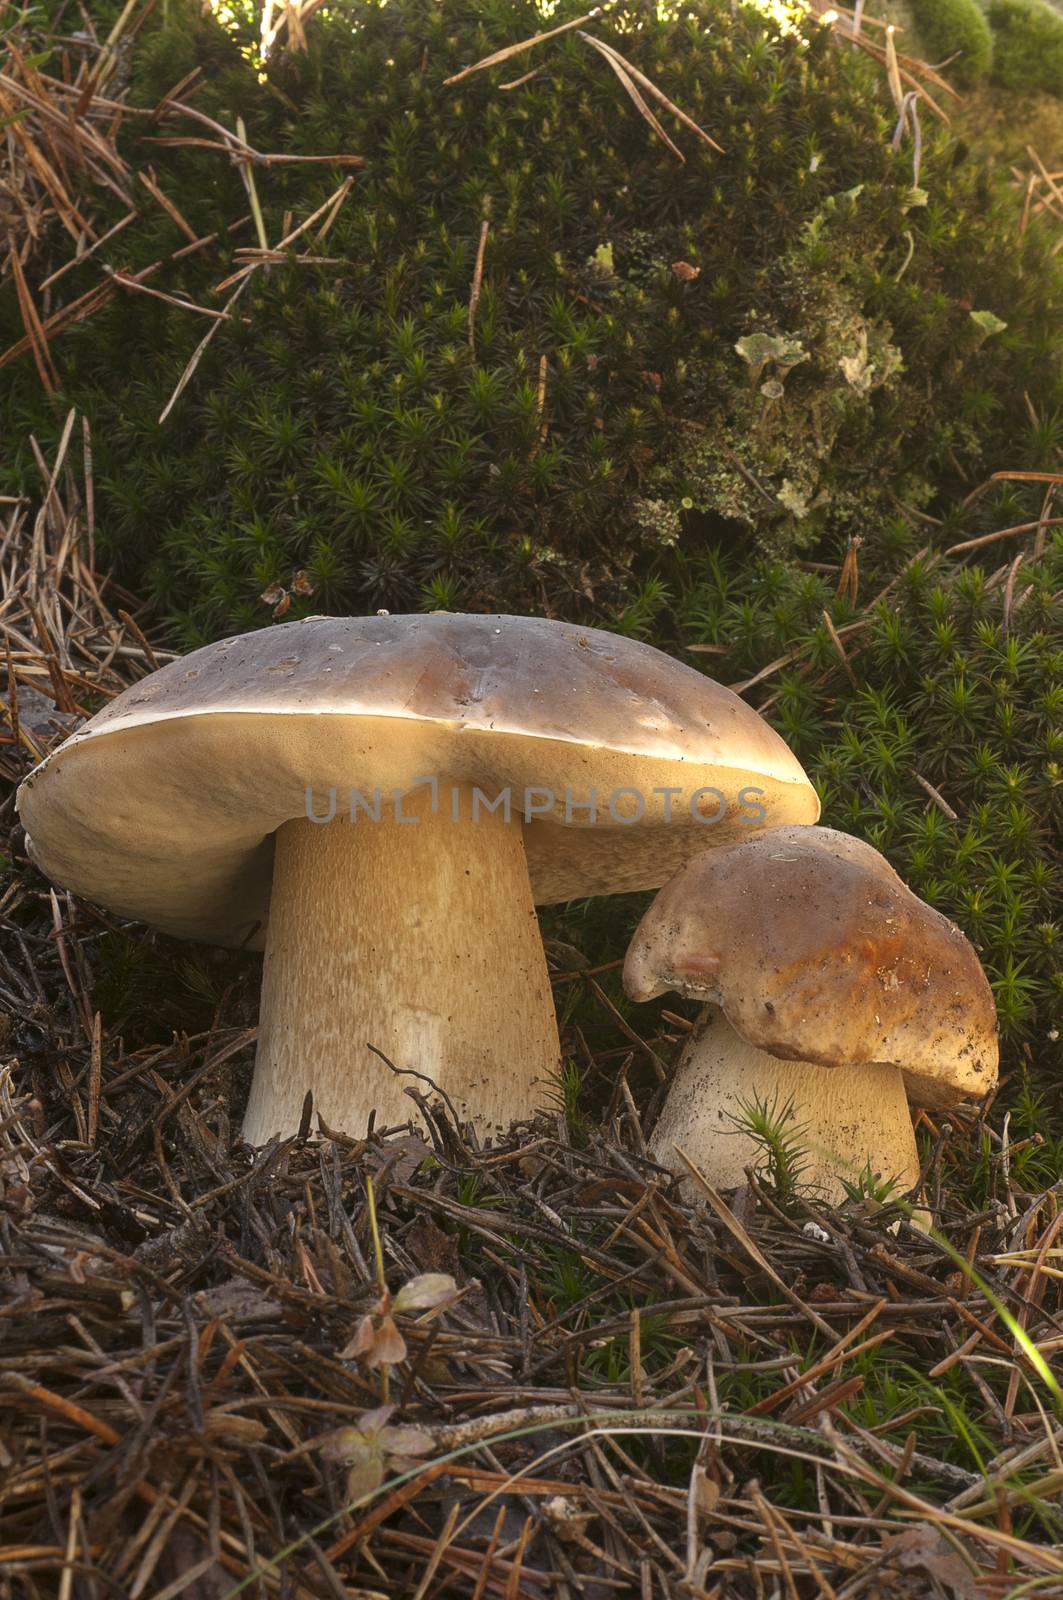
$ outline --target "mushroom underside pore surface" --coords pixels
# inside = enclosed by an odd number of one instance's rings
[[[917,1183],[920,1163],[901,1069],[892,1065],[825,1066],[776,1058],[744,1040],[715,1006],[703,1010],[680,1060],[652,1141],[653,1157],[672,1170],[687,1172],[676,1152],[677,1145],[716,1188],[733,1188],[745,1182],[745,1170],[763,1160],[763,1146],[746,1131],[747,1108],[759,1102],[778,1115],[792,1102],[789,1132],[805,1163],[800,1181],[825,1202],[836,1203],[846,1197],[845,1181],[857,1186],[866,1172],[896,1183],[892,1194],[903,1195]]]
[[[521,825],[483,808],[474,816],[471,792],[462,785],[458,804],[433,810],[428,791],[405,798],[400,819],[385,807],[379,819],[293,820],[278,829],[263,973],[258,1051],[243,1133],[252,1145],[298,1131],[307,1092],[329,1129],[362,1135],[373,1111],[377,1129],[405,1122],[416,1112],[407,1087],[433,1097],[425,1077],[448,1097],[460,1119],[474,1119],[481,1134],[490,1134],[540,1110],[553,1096],[560,1056],[555,1010],[527,867]],[[370,1044],[403,1073],[390,1071]]]

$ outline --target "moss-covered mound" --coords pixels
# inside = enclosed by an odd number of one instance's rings
[[[927,51],[927,58],[935,62],[950,61],[950,73],[955,82],[965,87],[972,87],[987,77],[993,58],[993,38],[983,10],[977,0],[910,0],[911,11],[917,25],[920,41]],[[910,49],[909,42],[904,40],[906,49]]]
[[[994,44],[993,79],[1003,87],[1028,93],[1038,91],[1063,98],[1063,16],[1042,0],[989,0],[988,15],[993,30]]]
[[[879,64],[833,42],[822,24],[780,22],[760,9],[696,0],[671,22],[630,3],[590,27],[649,77],[725,148],[721,156],[654,102],[686,159],[680,162],[636,110],[605,58],[573,31],[451,87],[446,78],[486,54],[536,33],[543,19],[525,0],[359,3],[315,16],[306,52],[278,54],[264,76],[191,0],[171,0],[166,27],[153,17],[136,38],[131,95],[145,107],[197,65],[204,75],[188,103],[230,129],[241,112],[257,150],[288,155],[361,154],[365,162],[325,238],[309,232],[288,253],[319,258],[260,268],[211,342],[167,423],[157,421],[208,324],[199,314],[129,291],[52,343],[66,393],[93,423],[101,546],[131,583],[148,588],[188,642],[270,620],[260,595],[304,572],[291,611],[432,605],[591,612],[615,626],[643,630],[660,581],[674,573],[677,548],[729,539],[775,552],[833,550],[855,529],[888,560],[899,516],[946,509],[993,468],[1044,465],[1047,447],[1029,415],[1050,416],[1061,397],[1058,348],[1063,292],[1034,228],[1017,240],[1011,199],[923,114],[925,149],[916,190],[910,145],[890,153],[895,114]],[[177,114],[125,119],[125,154],[154,177],[196,236],[218,233],[217,242],[169,261],[186,241],[175,220],[138,184],[138,220],[48,291],[51,310],[103,280],[104,264],[132,271],[163,260],[149,285],[213,309],[255,227],[224,230],[249,209],[239,176],[222,150],[164,141],[217,135]],[[333,193],[345,168],[303,163],[255,166],[266,239],[273,245]],[[14,369],[13,438],[56,431],[28,355]],[[23,332],[13,290],[0,287],[0,338]],[[28,445],[4,463],[11,483],[33,470]],[[470,333],[470,300],[484,222],[483,279]]]

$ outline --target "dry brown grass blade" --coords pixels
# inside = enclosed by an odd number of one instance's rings
[[[218,136],[217,146],[250,172],[253,164],[266,166],[291,160],[360,167],[363,158],[344,154],[305,158],[261,153],[193,107],[168,98],[153,110],[125,107],[122,101],[103,97],[99,91],[111,72],[117,44],[133,36],[151,10],[154,0],[129,0],[90,70],[83,68],[74,84],[42,74],[12,33],[0,48],[0,117],[9,120],[8,136],[0,145],[0,186],[18,218],[19,245],[0,261],[0,277],[11,274],[26,331],[24,337],[0,355],[0,367],[30,351],[45,389],[52,393],[58,382],[48,346],[51,338],[101,309],[115,294],[116,283],[127,291],[153,294],[213,319],[227,315],[143,287],[166,263],[158,262],[134,274],[116,273],[105,260],[99,263],[110,281],[98,284],[48,316],[37,313],[26,278],[27,263],[40,254],[58,222],[75,242],[75,253],[49,273],[43,283],[49,287],[74,265],[88,261],[138,215],[126,192],[131,174],[114,144],[123,115],[184,115],[197,120]],[[173,259],[213,242],[215,234],[201,240],[148,168],[137,175],[142,185],[171,218],[185,241]],[[128,215],[101,234],[93,222],[92,208],[98,189],[115,194],[130,207]],[[332,220],[346,190],[343,186],[332,199]],[[303,6],[303,20],[319,7]],[[188,87],[188,73],[177,88]]]
[[[258,264],[254,263],[244,271],[217,320],[213,321],[210,328],[193,353],[158,420],[160,426],[166,422],[194,374],[202,358],[224,320],[228,320],[237,301],[246,288]]]
[[[307,25],[328,0],[269,0],[263,9],[260,25],[260,35],[264,57],[268,57],[277,45],[283,30],[287,32],[287,47],[294,51],[307,49]],[[273,23],[273,12],[276,7],[277,21]]]
[[[38,314],[26,281],[17,250],[12,246],[8,255],[8,262],[14,283],[27,340],[32,351],[39,376],[45,390],[50,396],[58,386],[58,377],[51,359],[47,336]]]
[[[904,30],[897,25],[883,21],[876,21],[865,14],[862,20],[866,24],[871,24],[884,29],[891,29],[894,37],[894,52],[899,70],[903,73],[905,69],[932,84],[944,94],[958,102],[962,101],[963,96],[943,74],[926,62],[896,49],[896,37]],[[835,24],[834,30],[838,36],[853,43],[861,43],[860,39],[854,39],[849,31]],[[840,7],[833,7],[846,15],[852,16]]]
[[[1037,168],[1037,175],[1031,174],[1031,187],[1028,191],[1027,200],[1032,190],[1032,184],[1039,179],[1043,183],[1056,206],[1051,207],[1045,198],[1041,196],[1041,205],[1050,210],[1059,217],[1063,211],[1063,193],[1058,186],[1056,179],[1058,175],[1049,173],[1037,151],[1029,143],[1026,147],[1027,153]],[[1026,209],[1024,211],[1023,232],[1025,225]]]
[[[592,40],[602,51],[621,65],[626,73],[656,99],[667,110],[715,151],[720,154],[725,153],[722,147],[707,134],[704,129],[666,95],[651,79],[634,66],[613,47],[600,40]],[[584,34],[585,39],[591,37]]]
[[[230,321],[230,315],[227,311],[201,306],[189,300],[153,288],[148,285],[139,283],[136,278],[108,268],[108,276],[125,289],[157,299],[178,309],[189,311],[219,321]]]
[[[794,1305],[823,1333],[830,1334],[830,1325],[812,1308],[804,1303],[783,1280],[775,1268],[767,1259],[747,1230],[721,1196],[682,1148],[677,1146],[676,1153],[692,1179],[708,1200],[714,1211],[753,1261]]]
[[[894,31],[892,26],[887,28],[885,38],[885,60],[887,79],[891,93],[897,110],[902,110],[904,96],[901,80],[894,37]]]
[[[657,135],[678,160],[685,164],[686,158],[667,133],[640,93],[623,60],[612,52],[592,35],[580,31],[579,36],[587,44],[601,54],[621,83],[636,108]]]
[[[1063,523],[1063,516],[1054,518],[1040,519],[1002,529],[966,540],[947,548],[943,553],[949,556],[980,548],[1003,539],[1019,536]]]
[[[50,288],[69,271],[92,257],[99,249],[133,222],[140,215],[136,210],[132,210],[98,238],[88,248],[77,253],[43,280],[40,286],[42,291]]]
[[[43,332],[49,337],[77,323],[93,313],[114,296],[116,289],[111,281],[96,286],[46,319],[42,326]],[[0,354],[0,369],[35,346],[32,335],[28,334]]]
[[[49,467],[37,453],[42,485],[40,509],[32,517],[26,504],[17,502],[6,529],[0,528],[0,660],[6,668],[7,692],[0,696],[0,709],[11,732],[11,746],[4,745],[0,723],[0,773],[14,760],[18,772],[20,746],[34,762],[98,699],[109,699],[161,660],[139,627],[125,625],[106,603],[86,559],[92,547],[92,497],[91,456],[86,447],[84,487],[78,490],[68,460],[78,418],[72,410],[66,418],[54,461]]]
[[[353,177],[347,177],[332,195],[296,228],[290,230],[267,254],[271,256],[285,250],[312,228],[321,217],[326,218],[317,237],[321,240],[331,226],[354,182]],[[261,253],[256,259],[242,265],[214,288],[215,293],[223,292],[234,284],[244,279],[262,260]]]
[[[140,170],[137,175],[140,181],[188,240],[196,242],[197,235],[180,211],[176,204],[164,193],[158,184],[153,171]]]
[[[607,10],[607,6],[595,7],[591,12],[549,30],[497,51],[444,80],[445,87],[456,84],[470,76],[493,66],[502,64],[532,48],[575,29],[584,27],[587,23],[595,20]]]
[[[812,1383],[832,1370],[840,1362],[876,1345],[893,1336],[890,1329],[858,1345],[854,1343],[879,1316],[886,1306],[886,1300],[878,1300],[859,1321],[842,1336],[820,1360],[769,1396],[748,1408],[746,1414],[752,1416],[768,1414],[805,1385]]]
[[[937,85],[935,77],[923,64],[904,58],[903,62],[894,49],[893,64],[896,69],[890,92],[896,98],[897,83],[906,83],[938,118],[947,125],[951,125],[951,119],[943,108],[926,87],[924,78],[929,78]],[[858,48],[886,67],[889,76],[889,62],[886,48],[875,44],[862,37],[850,40]],[[841,33],[838,37],[850,39],[849,34]],[[901,100],[903,103],[903,90],[901,90]]]
[[[27,175],[47,200],[49,206],[75,241],[85,232],[92,233],[92,226],[77,207],[55,167],[57,156],[54,139],[54,131],[50,126],[48,105],[42,103],[26,84],[6,75],[0,80],[5,88],[13,89],[21,100],[29,105],[30,115],[10,121],[9,127],[19,145],[29,171]],[[14,44],[9,42],[8,49],[14,63],[25,72],[30,72]],[[76,159],[79,151],[76,138],[67,154]],[[87,165],[82,158],[78,165]]]
[[[146,142],[164,146],[188,146],[215,149],[227,154],[234,162],[254,166],[286,164],[350,166],[359,167],[364,165],[364,157],[340,152],[314,156],[283,153],[261,153],[248,142],[245,133],[231,130],[197,108],[170,98],[164,98],[152,112],[138,111],[139,115],[148,115],[155,121],[167,115],[184,115],[218,135],[217,139],[146,136]]]
[[[489,222],[485,218],[481,224],[468,309],[467,322],[467,335],[470,352],[475,356],[475,329],[476,313],[481,293],[484,264],[487,243],[489,235]]]
[[[1040,471],[1026,470],[1002,470],[992,473],[990,482],[1004,481],[1041,482],[1048,484],[1063,484],[1063,474]]]
[[[110,113],[86,86],[71,85],[39,71],[26,36],[10,29],[0,47],[0,120],[7,122],[6,137],[0,144],[0,185],[21,226],[19,248],[23,265],[41,246],[55,219],[81,249],[85,238],[95,240],[96,232],[91,216],[91,191],[103,187],[119,194],[128,172],[115,146]]]

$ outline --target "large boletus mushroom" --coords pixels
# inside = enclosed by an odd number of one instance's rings
[[[959,928],[912,894],[878,851],[866,843],[828,828],[781,825],[688,861],[662,889],[639,924],[625,960],[624,983],[631,998],[646,1001],[669,990],[708,1002],[686,1044],[653,1137],[654,1154],[661,1163],[683,1170],[674,1152],[679,1145],[716,1187],[736,1186],[759,1153],[756,1142],[737,1126],[755,1102],[781,1110],[792,1101],[795,1125],[811,1159],[806,1178],[834,1201],[867,1170],[906,1189],[917,1183],[919,1166],[908,1100],[933,1109],[984,1097],[997,1081],[998,1050],[993,995],[974,950]]]
[[[548,1100],[559,1062],[558,1034],[534,903],[659,886],[693,851],[746,834],[761,821],[815,821],[819,802],[801,767],[778,735],[733,693],[645,644],[541,618],[438,614],[308,619],[221,641],[169,664],[116,698],[37,767],[21,786],[18,803],[36,861],[59,883],[114,910],[181,937],[265,949],[257,1062],[244,1131],[252,1143],[296,1130],[307,1090],[330,1127],[360,1133],[374,1108],[381,1123],[405,1120],[411,1107],[402,1085],[366,1048],[371,1043],[399,1067],[426,1073],[486,1133],[530,1114]]]

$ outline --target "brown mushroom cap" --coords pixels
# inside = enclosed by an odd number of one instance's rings
[[[624,966],[624,984],[631,998],[644,1001],[669,990],[717,1004],[744,1040],[776,1057],[828,1066],[889,1065],[903,1069],[909,1095],[918,1105],[941,1106],[984,1095],[996,1084],[998,1059],[995,1006],[988,982],[972,945],[956,926],[913,894],[874,847],[830,828],[784,826],[759,830],[745,841],[691,858],[662,889],[637,928]]]
[[[124,692],[28,775],[17,801],[35,859],[52,878],[85,897],[175,934],[226,944],[262,944],[271,882],[272,836],[284,822],[305,815],[308,787],[319,812],[330,789],[338,792],[341,815],[349,792],[403,794],[429,778],[513,792],[515,812],[528,785],[555,791],[554,810],[525,824],[525,843],[535,899],[542,904],[583,895],[656,887],[693,852],[751,832],[751,822],[815,822],[819,801],[799,763],[779,736],[734,693],[642,642],[546,619],[439,613],[425,615],[306,619],[223,640],[169,664]],[[630,825],[602,813],[594,825],[578,807],[595,789],[601,799],[625,786],[640,791],[645,813]],[[688,797],[710,787],[725,793],[725,806],[709,795],[692,814]],[[763,817],[752,816],[742,790],[756,790]],[[682,791],[682,799],[653,793],[667,787]],[[633,814],[637,803],[629,798],[616,806]],[[566,816],[566,789],[575,799]]]

